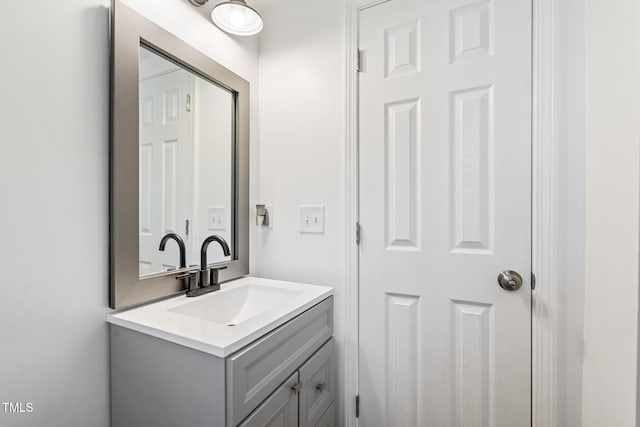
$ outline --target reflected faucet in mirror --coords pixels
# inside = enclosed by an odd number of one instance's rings
[[[159,247],[159,251],[164,251],[166,246],[167,241],[172,239],[175,240],[179,248],[180,258],[180,269],[184,269],[186,266],[186,250],[185,245],[183,240],[180,236],[175,233],[168,233],[162,237]]]

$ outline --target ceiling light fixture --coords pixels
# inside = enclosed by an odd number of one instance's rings
[[[263,27],[263,21],[259,13],[247,4],[245,0],[227,0],[216,5],[211,12],[211,18],[215,25],[223,31],[234,35],[247,36],[255,35],[261,31]],[[209,0],[189,0],[191,4],[199,7],[205,4]]]

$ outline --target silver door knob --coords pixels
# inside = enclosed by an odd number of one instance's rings
[[[521,288],[523,281],[522,277],[517,272],[510,270],[505,270],[499,274],[498,278],[498,282],[501,288],[508,291],[515,291]]]

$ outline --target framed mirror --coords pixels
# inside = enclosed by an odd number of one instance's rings
[[[110,307],[119,308],[156,300],[185,290],[185,272],[200,269],[200,249],[205,237],[219,235],[228,245],[231,255],[225,256],[220,245],[210,245],[206,252],[209,265],[227,267],[219,272],[221,282],[248,275],[249,257],[248,221],[249,159],[249,83],[237,75],[116,0],[112,6],[112,117],[111,178],[111,256]]]

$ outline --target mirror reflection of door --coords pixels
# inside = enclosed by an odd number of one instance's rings
[[[159,251],[159,242],[166,233],[176,233],[182,238],[186,246],[187,265],[197,264],[199,257],[199,244],[210,234],[219,234],[231,245],[232,190],[233,98],[230,92],[198,77],[190,72],[146,49],[141,47],[140,61],[139,198],[139,255],[140,277],[172,270],[179,268],[179,250],[176,244],[169,242],[164,251]],[[211,247],[209,257],[210,263],[225,260],[220,248]]]
[[[141,61],[140,100],[140,155],[139,159],[140,181],[140,212],[140,276],[178,268],[179,254],[177,245],[168,245],[163,253],[157,249],[163,235],[171,232],[179,234],[188,246],[187,222],[192,217],[190,185],[188,175],[181,172],[192,170],[193,154],[193,134],[192,113],[187,104],[193,88],[193,75],[147,51],[143,50],[145,58]]]

